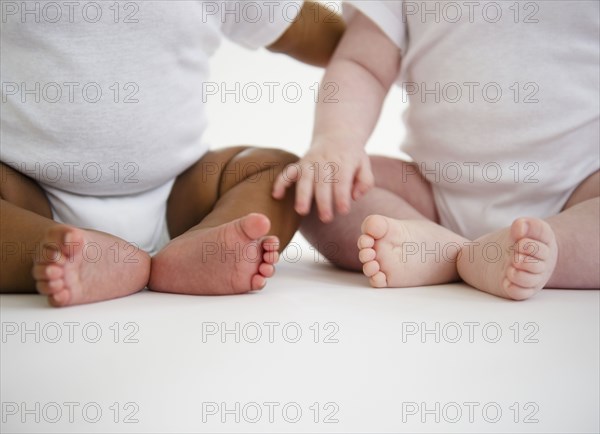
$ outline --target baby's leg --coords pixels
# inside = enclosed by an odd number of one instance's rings
[[[150,258],[143,252],[132,251],[133,246],[113,236],[63,225],[52,220],[52,212],[45,194],[38,184],[9,167],[0,163],[0,238],[1,252],[0,293],[35,292],[36,287],[40,293],[48,296],[49,302],[55,306],[78,304],[124,296],[141,289],[146,285],[149,273]]]
[[[555,288],[600,288],[599,258],[600,254],[600,176],[598,172],[589,177],[576,189],[560,214],[543,220],[536,218],[521,218],[514,221],[511,227],[485,236],[475,241],[472,246],[463,248],[458,264],[459,274],[466,282],[479,289],[502,297],[520,300],[528,298],[544,287]],[[499,246],[502,254],[497,261],[495,252],[492,261],[484,249],[489,250],[489,246]]]
[[[559,253],[557,263],[553,273],[546,285],[547,288],[600,288],[600,172],[596,172],[585,180],[574,192],[560,214],[546,219],[555,234]]]
[[[466,240],[437,224],[438,218],[430,184],[418,173],[417,165],[385,157],[372,157],[371,162],[375,178],[375,188],[364,197],[353,204],[351,214],[344,216],[337,216],[332,223],[325,224],[320,221],[315,208],[302,225],[302,233],[322,254],[339,267],[351,270],[363,270],[373,286],[390,286],[401,287],[450,282],[458,279],[455,262],[459,244]],[[356,239],[360,242],[357,248]]]
[[[200,161],[177,178],[168,202],[167,218],[170,232],[174,239],[152,259],[152,269],[149,287],[155,291],[196,294],[231,294],[242,293],[262,288],[274,272],[274,265],[278,259],[278,250],[289,242],[298,227],[300,219],[293,209],[293,193],[289,193],[283,201],[272,200],[271,189],[275,178],[287,164],[295,162],[298,158],[293,155],[279,150],[237,147],[207,153]]]

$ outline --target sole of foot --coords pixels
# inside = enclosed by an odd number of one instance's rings
[[[214,228],[192,230],[171,241],[163,250],[153,257],[149,288],[161,292],[202,295],[224,295],[239,294],[262,289],[266,284],[268,278],[272,277],[275,271],[274,267],[279,258],[279,239],[274,236],[266,236],[270,228],[270,220],[264,215],[254,213]]]
[[[558,249],[554,233],[550,225],[541,219],[524,217],[515,220],[510,227],[482,237],[474,241],[472,246],[462,252],[457,265],[460,276],[465,282],[478,289],[505,298],[516,300],[522,300],[530,298],[542,289],[551,277],[557,262]]]
[[[410,287],[448,283],[459,279],[456,267],[457,256],[466,240],[445,228],[427,220],[399,220],[377,215],[366,217],[362,225],[362,234],[358,239],[359,258],[363,265],[363,272],[373,287]]]
[[[39,257],[35,261],[32,272],[38,292],[47,296],[50,304],[56,307],[96,302],[126,296],[143,289],[147,284],[150,268],[150,257],[133,245],[111,235],[64,225],[58,225],[49,229],[42,239]]]

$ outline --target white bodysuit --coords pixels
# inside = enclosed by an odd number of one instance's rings
[[[347,18],[359,10],[376,23],[401,51],[402,63],[398,81],[409,104],[404,116],[407,132],[403,150],[413,158],[432,185],[436,204],[443,225],[464,236],[472,239],[506,226],[519,216],[547,217],[559,213],[575,187],[600,167],[600,44],[599,1],[548,1],[348,1]]]
[[[1,69],[2,95],[0,160],[38,181],[47,193],[56,220],[81,227],[105,231],[121,237],[152,253],[156,252],[168,238],[166,227],[166,202],[175,178],[199,159],[208,150],[202,139],[206,124],[203,84],[208,78],[209,57],[215,52],[224,36],[251,49],[266,46],[278,39],[298,15],[302,2],[236,1],[54,2],[3,2],[1,30]]]

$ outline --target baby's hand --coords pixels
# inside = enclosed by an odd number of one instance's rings
[[[310,211],[313,195],[317,204],[320,219],[324,222],[331,222],[334,216],[333,205],[334,201],[336,211],[341,214],[347,214],[350,210],[351,198],[357,200],[373,187],[374,181],[369,158],[363,149],[347,149],[343,146],[329,142],[314,142],[306,155],[297,163],[287,166],[275,181],[272,193],[274,198],[280,199],[284,197],[286,189],[296,183],[296,189],[295,210],[302,215],[307,215]]]

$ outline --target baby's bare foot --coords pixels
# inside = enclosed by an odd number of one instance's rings
[[[190,231],[173,240],[152,259],[152,268],[149,288],[156,291],[187,294],[215,295],[239,294],[264,288],[267,279],[274,274],[274,265],[279,259],[278,249],[279,242],[276,236],[265,236],[270,228],[270,220],[262,214],[250,214],[244,217],[217,227]]]
[[[456,268],[456,258],[466,240],[445,228],[427,220],[397,220],[381,216],[375,215],[366,218],[362,226],[363,235],[358,239],[359,258],[363,265],[363,271],[373,287],[410,287],[446,283],[458,280],[458,274]]]
[[[457,264],[459,273],[463,280],[478,289],[502,297],[517,300],[527,299],[543,288],[550,278],[557,262],[558,250],[553,229],[544,221],[537,218],[521,218],[514,221],[511,227],[485,236],[476,240],[469,246],[464,247]]]
[[[145,287],[149,277],[150,257],[136,247],[116,237],[99,232],[84,230],[73,227],[59,225],[48,230],[42,242],[40,255],[36,260],[32,271],[38,291],[48,297],[50,304],[56,307],[88,303],[121,297],[137,292]]]

